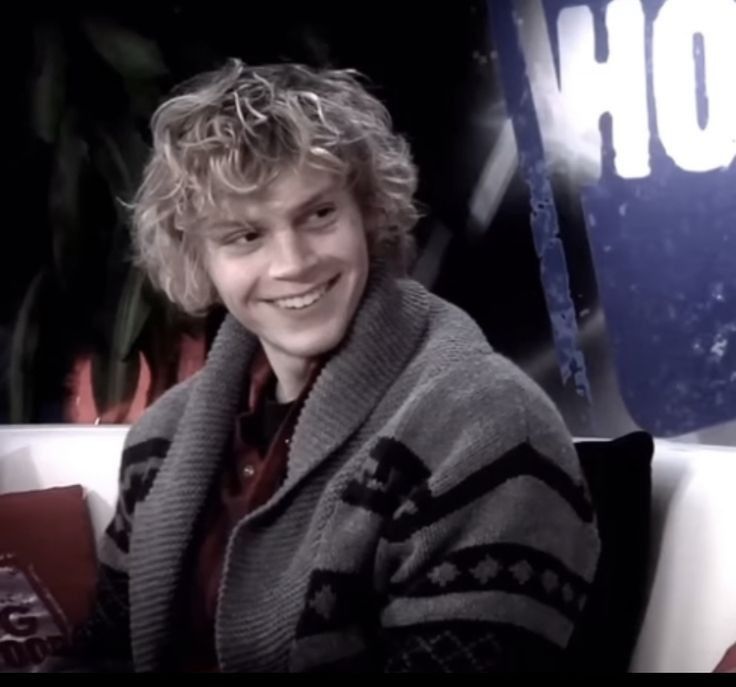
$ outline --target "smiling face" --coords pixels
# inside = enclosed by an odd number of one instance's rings
[[[204,255],[207,271],[222,301],[230,313],[260,340],[267,355],[310,361],[332,350],[342,341],[359,305],[368,278],[369,256],[362,214],[352,192],[339,176],[308,166],[286,170],[264,189],[254,194],[229,196],[207,220],[203,230]]]

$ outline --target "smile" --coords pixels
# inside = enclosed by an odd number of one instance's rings
[[[338,277],[336,277],[306,293],[297,296],[275,299],[269,302],[279,308],[289,310],[302,310],[314,305],[321,300],[337,281]]]

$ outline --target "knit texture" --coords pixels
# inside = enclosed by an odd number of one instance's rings
[[[410,280],[398,280],[376,269],[349,334],[318,376],[300,414],[291,443],[287,477],[272,499],[239,522],[228,541],[215,628],[218,661],[224,671],[397,670],[483,670],[551,667],[563,651],[584,605],[598,559],[599,543],[591,505],[573,444],[558,413],[541,390],[506,359],[494,353],[471,318]],[[102,575],[116,578],[105,590],[128,588],[113,601],[101,597],[98,607],[110,620],[108,650],[124,657],[128,641],[135,670],[161,670],[173,665],[179,645],[176,626],[196,521],[219,469],[257,340],[230,316],[225,321],[202,371],[157,401],[127,435],[121,469],[121,496],[103,548]],[[120,626],[126,620],[130,629],[122,642]],[[95,632],[106,634],[98,612]]]

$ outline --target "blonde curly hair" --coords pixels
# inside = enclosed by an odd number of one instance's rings
[[[157,109],[152,119],[153,149],[133,204],[133,243],[136,261],[156,286],[187,313],[200,315],[219,299],[204,265],[196,229],[223,193],[251,193],[269,184],[286,166],[305,163],[341,174],[351,186],[364,217],[370,254],[386,258],[400,269],[405,268],[412,246],[411,231],[419,216],[413,199],[418,177],[405,139],[393,131],[387,109],[363,87],[353,70],[316,70],[300,64],[249,66],[233,58],[221,68],[193,78]]]

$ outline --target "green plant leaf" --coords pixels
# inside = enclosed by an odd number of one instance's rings
[[[130,101],[131,113],[140,121],[148,123],[154,111],[161,102],[164,92],[159,82],[149,81],[126,81],[126,89]]]
[[[36,73],[31,86],[31,95],[30,112],[33,130],[39,138],[52,144],[56,139],[63,111],[66,87],[66,54],[63,37],[58,28],[49,26],[37,26],[34,31],[34,47],[36,63]]]
[[[92,366],[91,373],[93,394],[98,411],[101,415],[116,407],[125,408],[134,395],[138,382],[140,370],[140,363],[139,356],[133,356],[128,360],[122,361],[112,356],[95,352],[92,356]]]
[[[140,363],[137,344],[151,311],[151,306],[146,296],[144,275],[137,269],[131,267],[122,290],[115,317],[110,348],[103,351],[98,350],[92,357],[92,383],[94,398],[100,413],[104,413],[115,407],[125,408],[136,391],[140,370]]]
[[[95,144],[91,151],[92,160],[109,185],[112,195],[129,202],[137,189],[144,164],[148,155],[148,149],[141,135],[129,121],[122,120],[114,125],[95,127]]]
[[[151,311],[151,305],[146,295],[145,287],[146,279],[141,270],[131,267],[122,290],[115,320],[112,345],[114,357],[118,360],[125,360],[135,357],[136,352],[135,348]]]
[[[36,274],[28,287],[16,319],[11,339],[10,352],[9,387],[9,414],[11,423],[27,423],[31,421],[33,412],[35,381],[33,377],[33,369],[39,342],[39,322],[37,317],[38,305],[45,275],[43,270]]]
[[[69,111],[65,116],[60,125],[49,189],[48,207],[49,217],[52,233],[52,251],[57,274],[61,283],[66,286],[69,277],[74,277],[79,248],[82,243],[80,236],[83,230],[80,203],[81,178],[87,150],[86,145],[76,132],[73,113]]]
[[[86,35],[99,55],[125,79],[153,79],[162,77],[168,74],[168,70],[158,46],[151,40],[131,30],[103,19],[88,19],[83,22],[83,28]]]

